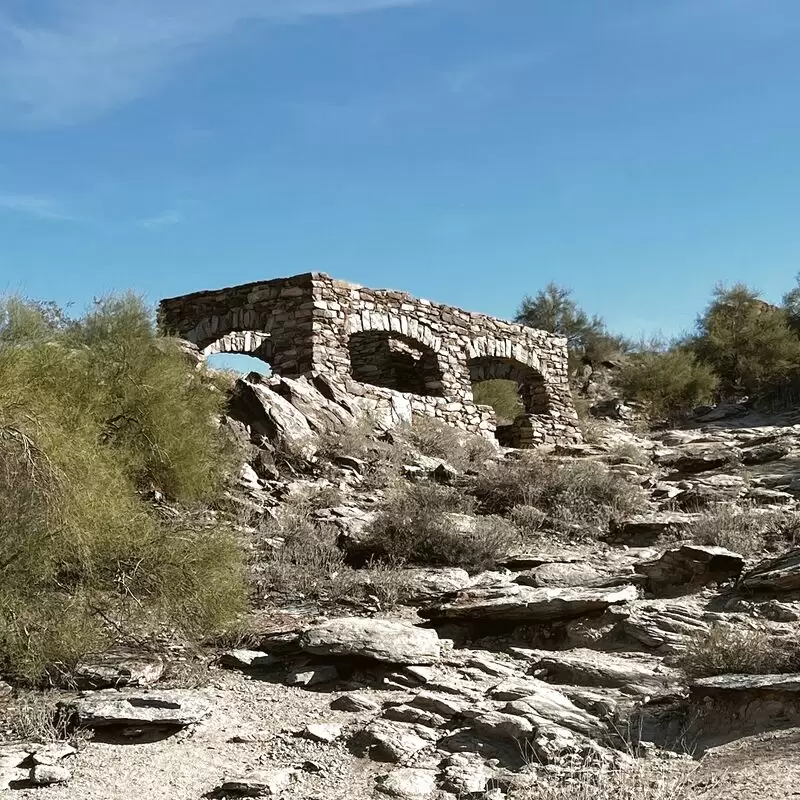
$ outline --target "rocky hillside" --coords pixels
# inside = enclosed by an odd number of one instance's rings
[[[796,511],[800,490],[800,417],[714,419],[713,412],[691,429],[647,435],[614,421],[593,426],[591,444],[537,453],[509,451],[421,420],[409,426],[402,407],[379,419],[363,398],[345,396],[323,378],[292,380],[251,376],[236,382],[223,428],[243,453],[243,466],[224,506],[210,512],[234,526],[248,546],[253,591],[251,614],[197,652],[168,641],[156,652],[127,641],[125,648],[82,660],[68,686],[44,692],[7,687],[6,742],[0,748],[2,796],[77,800],[272,796],[326,800],[381,797],[449,799],[669,798],[795,797],[800,773],[795,757],[800,729],[800,537]]]

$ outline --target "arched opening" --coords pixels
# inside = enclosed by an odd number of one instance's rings
[[[519,415],[537,415],[548,414],[550,410],[549,400],[543,376],[536,369],[514,359],[489,356],[475,358],[467,361],[473,390],[473,397],[476,403],[492,406],[496,411],[499,424],[510,424]]]
[[[251,331],[234,331],[220,338],[203,348],[202,352],[208,365],[214,368],[236,373],[236,377],[253,372],[257,372],[263,375],[271,375],[272,349],[272,342],[268,334]]]
[[[348,344],[352,377],[357,381],[406,393],[429,396],[442,396],[442,374],[436,354],[432,349],[414,339],[398,333],[383,331],[364,331],[351,334]]]

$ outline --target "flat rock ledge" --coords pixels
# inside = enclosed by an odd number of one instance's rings
[[[199,723],[212,713],[211,703],[201,694],[192,690],[146,691],[120,691],[108,689],[84,694],[64,705],[64,709],[74,714],[77,724],[82,727],[95,728],[114,726],[136,726],[149,725],[161,727],[180,728]]]
[[[304,652],[315,655],[365,658],[385,663],[409,665],[420,665],[433,664],[439,660],[441,653],[440,641],[435,631],[416,627],[410,624],[382,619],[354,618],[336,618],[307,630],[300,636],[300,645]]]
[[[561,588],[537,588],[515,584],[496,587],[473,589],[462,591],[453,600],[427,607],[419,612],[422,617],[433,621],[454,620],[499,620],[527,622],[566,620],[605,610],[610,606],[635,601],[639,595],[635,586],[625,586],[615,589]]]

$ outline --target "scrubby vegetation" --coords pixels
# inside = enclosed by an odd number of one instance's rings
[[[719,380],[709,365],[700,362],[692,351],[682,346],[652,343],[631,353],[620,370],[617,379],[617,384],[626,400],[637,402],[646,408],[649,416],[655,419],[670,419],[698,406],[713,401]]]
[[[508,554],[518,542],[518,535],[513,525],[498,516],[470,517],[474,509],[473,499],[458,489],[433,483],[420,482],[394,486],[381,506],[376,519],[369,527],[369,548],[375,552],[379,559],[434,566],[456,566],[475,572],[492,567],[497,559]]]
[[[658,338],[636,345],[609,332],[602,317],[590,315],[573,300],[571,290],[551,283],[532,297],[524,297],[516,318],[518,322],[566,336],[570,354],[571,376],[575,389],[580,389],[581,366],[614,362],[615,368],[610,376],[612,386],[628,401],[638,403],[651,418],[659,421],[677,418],[698,406],[722,400],[757,399],[783,393],[796,400],[800,370],[800,288],[794,288],[785,295],[781,306],[767,304],[754,289],[741,284],[729,287],[717,286],[707,307],[698,317],[694,330],[670,342]],[[491,405],[507,403],[510,396],[508,390]]]
[[[225,397],[189,365],[173,341],[158,336],[150,313],[136,297],[104,299],[79,319],[71,320],[56,309],[9,298],[0,306],[0,537],[0,671],[29,681],[68,667],[88,651],[99,649],[115,640],[157,635],[164,625],[188,635],[213,628],[238,611],[246,599],[239,547],[230,534],[211,521],[179,513],[161,517],[144,499],[153,495],[185,506],[219,497],[230,460],[215,423]]]
[[[724,674],[769,674],[792,673],[800,669],[800,638],[780,639],[762,630],[744,630],[721,625],[714,625],[707,634],[697,635],[679,661],[680,668],[691,678],[708,677]]]
[[[476,476],[472,489],[481,509],[487,513],[502,514],[515,513],[518,518],[542,519],[555,528],[586,527],[605,527],[612,518],[636,513],[646,507],[646,496],[640,488],[600,464],[593,462],[569,462],[537,455],[526,454],[513,461],[490,464]],[[536,513],[527,515],[519,509],[534,508]]]
[[[780,548],[798,539],[798,521],[795,515],[728,503],[720,503],[704,511],[697,521],[693,523],[690,534],[693,540],[699,544],[720,546],[746,556],[753,555],[772,548]]]
[[[411,447],[412,451],[431,457],[442,459],[460,471],[470,470],[480,466],[492,457],[497,455],[497,447],[484,437],[455,428],[436,418],[415,416],[411,425],[402,425],[395,429],[394,436],[400,443]]]

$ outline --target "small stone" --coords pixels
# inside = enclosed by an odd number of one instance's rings
[[[236,649],[224,653],[220,656],[219,661],[220,665],[224,667],[238,669],[254,669],[274,666],[275,664],[279,663],[279,659],[272,655],[260,651],[241,649]]]
[[[325,743],[332,743],[342,735],[342,726],[337,724],[313,724],[307,726],[302,733],[303,737],[310,740]]]
[[[292,768],[288,768],[271,772],[260,772],[228,779],[216,790],[216,795],[240,797],[267,797],[276,796],[288,788],[296,777],[297,771]]]
[[[342,695],[331,702],[330,707],[332,710],[336,710],[356,713],[367,711],[379,711],[380,705],[368,696],[354,693]]]
[[[294,671],[289,674],[286,679],[286,684],[296,686],[312,686],[336,681],[339,677],[338,669],[331,665],[324,665],[311,669]]]
[[[436,774],[433,770],[402,768],[377,779],[377,786],[378,790],[390,796],[410,800],[429,797],[436,789]]]
[[[70,780],[71,774],[69,770],[62,766],[49,764],[39,764],[34,767],[31,772],[31,782],[38,786],[44,786],[66,782]]]

